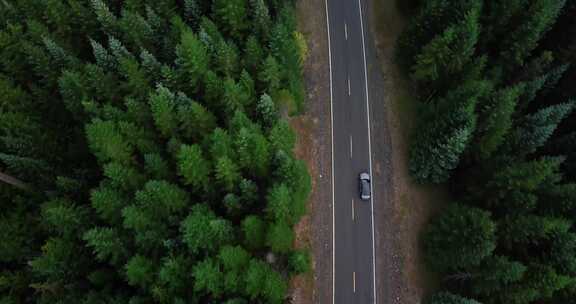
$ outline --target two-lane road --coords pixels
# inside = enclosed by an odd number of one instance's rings
[[[370,132],[370,120],[364,38],[364,26],[361,0],[326,0],[330,63],[332,128],[333,241],[333,303],[352,304],[376,303],[375,283],[376,279],[375,272],[373,199],[363,202],[359,197],[359,173],[367,172],[372,176]]]

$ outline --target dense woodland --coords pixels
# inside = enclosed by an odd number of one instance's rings
[[[429,304],[500,303],[516,304],[539,303],[576,303],[576,110],[576,44],[576,2],[563,0],[424,0],[399,40],[398,57],[404,69],[417,86],[421,106],[420,125],[414,137],[410,153],[410,170],[416,181],[426,183],[447,183],[454,199],[430,222],[423,239],[423,248],[427,265],[441,276],[441,291],[429,299]]]
[[[302,109],[304,95],[301,67],[307,49],[302,35],[297,32],[292,1],[279,0],[5,0],[0,2],[0,303],[136,304],[141,303],[281,303],[285,299],[289,277],[308,270],[308,252],[293,249],[293,226],[304,213],[311,181],[304,162],[293,157],[295,135],[285,117]]]

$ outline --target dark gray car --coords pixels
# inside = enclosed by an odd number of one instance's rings
[[[368,200],[371,198],[370,175],[364,172],[359,174],[359,186],[360,198],[363,200]]]

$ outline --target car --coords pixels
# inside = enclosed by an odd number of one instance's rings
[[[371,196],[371,188],[370,184],[371,182],[369,173],[363,172],[359,174],[359,190],[360,198],[363,200],[370,200]]]

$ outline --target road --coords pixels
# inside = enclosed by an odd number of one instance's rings
[[[333,303],[354,304],[376,303],[375,247],[374,242],[374,200],[361,201],[358,192],[358,174],[366,171],[372,176],[371,146],[370,137],[370,120],[365,49],[365,25],[361,0],[326,0],[326,5],[329,42],[331,94],[332,134],[333,248]]]

